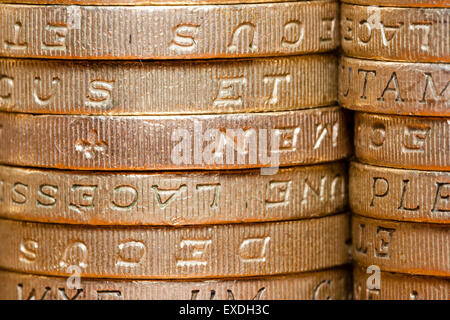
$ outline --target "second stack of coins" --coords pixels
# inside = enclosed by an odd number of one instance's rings
[[[337,93],[337,60],[333,51],[338,45],[338,2],[327,1],[232,4],[234,0],[181,1],[9,0],[0,5],[0,158],[1,201],[0,206],[0,299],[347,299],[350,275],[344,265],[348,262],[349,221],[346,213],[346,165],[340,161],[350,154],[345,115],[335,104]]]
[[[354,213],[352,226],[355,267],[354,272],[354,295],[356,299],[450,299],[450,111],[449,107],[450,81],[450,9],[448,0],[348,0],[341,7],[342,48],[346,55],[341,59],[339,100],[343,106],[357,111],[355,118],[355,154],[358,161],[351,164],[350,173],[350,205]]]

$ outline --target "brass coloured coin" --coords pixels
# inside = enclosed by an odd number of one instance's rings
[[[227,114],[217,115],[143,116],[85,116],[63,115],[40,115],[5,113],[0,113],[0,163],[13,165],[67,169],[100,170],[134,170],[232,169],[286,166],[334,161],[344,158],[351,152],[344,111],[337,106],[298,111],[283,112]]]
[[[375,165],[400,168],[425,170],[450,171],[450,120],[446,118],[416,117],[406,116],[382,115],[364,113],[355,113],[355,156],[362,162]]]
[[[352,220],[353,258],[359,264],[368,266],[374,265],[385,271],[449,277],[450,275],[450,228],[448,224],[432,224],[412,222],[401,222],[385,220],[380,220],[362,217],[363,216],[353,215]]]
[[[450,9],[444,8],[404,8],[364,6],[341,4],[341,46],[346,55],[354,57],[382,60],[420,62],[433,62],[450,63]]]
[[[51,6],[3,4],[0,8],[0,55],[4,57],[82,59],[196,59],[250,57],[288,55],[330,51],[336,49],[339,43],[338,34],[338,14],[339,4],[335,1],[301,1],[288,3],[258,4],[167,6]]]
[[[177,279],[263,276],[318,270],[343,265],[349,261],[349,249],[347,245],[350,235],[348,213],[314,219],[276,222],[180,227],[126,227],[118,226],[98,227],[37,223],[0,220],[0,268],[27,273],[51,275],[70,275],[74,265],[79,268],[81,277],[145,279]]]
[[[437,223],[450,223],[450,172],[396,169],[362,164],[357,162],[352,162],[350,166],[350,181],[349,185],[350,203],[352,211],[360,215],[381,219]]]
[[[353,278],[354,284],[354,298],[357,300],[448,300],[450,299],[450,279],[441,277],[423,276],[388,272],[382,270],[378,273],[380,277],[379,288],[376,287],[375,280],[371,281],[374,277],[375,271],[369,268],[369,273],[366,267],[355,265]],[[367,285],[368,280],[370,284],[369,289]],[[368,278],[372,276],[372,279]]]
[[[0,110],[15,112],[49,114],[149,115],[254,112],[293,110],[330,105],[336,103],[337,81],[336,58],[334,54],[312,55],[232,60],[174,61],[167,62],[145,61],[110,62],[104,61],[66,61],[23,59],[0,59]]]
[[[80,278],[80,286],[73,288],[73,284],[65,277],[55,277],[30,275],[4,271],[0,271],[0,299],[5,300],[139,300],[261,300],[325,300],[330,299],[345,300],[350,297],[351,286],[350,273],[347,268],[334,268],[329,270],[263,278],[202,280],[179,281],[173,280],[168,281],[160,280],[113,280]]]
[[[144,172],[99,172],[47,170],[0,166],[0,216],[8,219],[42,222],[96,225],[185,225],[287,220],[318,217],[344,211],[347,203],[347,166],[342,162],[334,162],[328,164],[283,168],[273,175],[261,175],[261,170],[229,171],[205,171],[148,173]]]
[[[53,5],[57,4],[70,5],[84,5],[107,6],[118,5],[123,6],[158,5],[183,5],[218,4],[241,4],[264,3],[290,2],[293,0],[0,0],[0,3],[31,4],[40,4]],[[305,0],[294,0],[297,1],[307,1]]]
[[[396,114],[422,116],[443,116],[450,117],[450,64],[434,63],[388,62],[351,58],[343,56],[340,61],[339,74],[339,101],[343,107],[358,111],[388,114]]]
[[[381,6],[409,7],[443,7],[447,8],[450,7],[450,2],[447,0],[340,0],[346,3],[363,5],[374,6],[374,5]],[[34,0],[27,0],[32,1]],[[22,1],[18,0],[16,1]],[[52,1],[48,0],[46,1]],[[9,0],[4,0],[7,1]]]

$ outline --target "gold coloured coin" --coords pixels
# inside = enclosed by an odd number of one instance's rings
[[[4,271],[0,271],[0,299],[5,300],[157,300],[280,300],[292,299],[305,300],[324,300],[328,299],[345,300],[349,298],[351,289],[350,271],[346,268],[334,268],[329,270],[281,276],[275,276],[263,278],[203,280],[179,281],[173,280],[169,281],[123,280],[111,280],[80,278],[79,285],[64,277],[55,277],[30,275]]]
[[[353,110],[387,114],[397,114],[425,116],[443,116],[450,117],[450,64],[428,63],[389,62],[358,59],[343,56],[341,59],[339,71],[339,100],[342,106]]]
[[[184,59],[249,57],[299,54],[330,51],[336,49],[339,43],[338,34],[338,1],[301,1],[297,2],[267,4],[178,6],[60,6],[49,6],[4,4],[0,8],[0,55],[6,57],[85,59]]]
[[[372,6],[376,5],[383,6],[409,7],[443,7],[447,8],[450,7],[450,2],[447,0],[343,0],[342,2],[353,4],[356,4]],[[31,1],[33,0],[28,0]]]
[[[0,0],[0,3],[29,4],[37,4],[54,5],[58,4],[69,5],[87,5],[104,6],[119,5],[123,6],[162,5],[180,5],[185,4],[189,5],[212,4],[241,4],[264,3],[289,2],[293,0]],[[298,1],[308,1],[306,0],[295,0]]]
[[[99,173],[53,170],[45,170],[0,166],[0,216],[8,219],[58,223],[106,225],[183,225],[284,220],[317,217],[344,211],[347,203],[347,166],[342,162],[319,165],[283,168],[273,175],[261,175],[260,170],[226,171],[153,173],[135,172]]]
[[[450,62],[450,9],[442,8],[403,8],[364,6],[341,4],[341,46],[346,54],[353,57],[397,61],[426,62],[439,62],[446,63]]]
[[[354,298],[357,300],[450,300],[450,278],[412,275],[397,273],[393,273],[381,270],[376,270],[372,267],[364,267],[356,265],[354,271]]]
[[[362,164],[357,162],[352,162],[350,168],[350,182],[349,186],[350,204],[352,211],[360,215],[381,219],[399,220],[438,223],[450,223],[450,172],[395,169]]]
[[[450,120],[446,118],[414,117],[370,114],[365,113],[356,113],[355,118],[355,155],[362,162],[370,164],[391,167],[410,169],[445,171],[450,171]]]
[[[336,102],[337,83],[336,78],[336,58],[334,54],[300,56],[213,61],[130,62],[68,61],[22,59],[0,59],[0,110],[16,112],[54,114],[112,114],[117,115],[160,114],[191,114],[272,111],[281,110],[293,110],[330,105]]]
[[[267,3],[289,2],[293,0],[0,0],[0,3],[15,4],[30,4],[61,5],[84,5],[107,6],[117,5],[124,6],[160,5],[197,5],[204,4],[208,5],[215,4],[244,4]],[[298,1],[308,1],[306,0],[295,0]]]
[[[273,275],[317,270],[342,265],[348,262],[349,218],[348,214],[341,214],[316,219],[246,224],[237,224],[185,227],[98,227],[80,226],[57,224],[49,224],[0,220],[0,266],[5,269],[28,273],[52,275],[70,275],[70,271],[73,266],[79,267],[81,277],[144,279],[172,279],[238,277]]]
[[[410,222],[400,222],[367,218],[356,215],[352,216],[353,259],[359,264],[368,266],[374,265],[382,270],[396,272],[427,275],[441,276],[450,277],[450,228],[448,224],[433,224]]]
[[[0,150],[0,162],[5,164],[66,169],[109,170],[135,170],[224,169],[271,167],[327,162],[345,158],[350,152],[345,113],[340,107],[327,107],[300,111],[282,112],[186,116],[85,116],[41,115],[0,113],[0,142],[3,146]]]

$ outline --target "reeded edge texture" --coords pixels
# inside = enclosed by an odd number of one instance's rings
[[[352,162],[350,166],[349,181],[350,206],[352,211],[360,215],[379,219],[450,224],[450,203],[448,196],[450,192],[450,172],[396,169],[362,164],[357,162]]]
[[[363,5],[372,6],[376,5],[380,6],[409,7],[426,7],[430,8],[431,7],[435,8],[440,7],[445,8],[449,8],[450,4],[448,0],[341,0],[341,2],[351,4]]]
[[[253,278],[234,280],[226,279],[195,281],[181,281],[173,280],[169,281],[123,280],[99,280],[83,278],[81,279],[79,288],[72,289],[68,287],[67,278],[30,275],[4,271],[0,271],[0,300],[29,300],[33,299],[52,300],[187,300],[307,300],[325,300],[329,299],[342,300],[351,299],[351,272],[346,268],[336,268],[322,271],[282,276],[275,276],[263,278]]]
[[[331,51],[337,48],[339,44],[338,16],[339,4],[335,1],[312,1],[265,4],[178,6],[139,6],[135,7],[91,6],[41,6],[4,4],[0,8],[0,55],[6,57],[80,59],[204,59],[291,55]]]
[[[374,165],[407,169],[414,169],[431,171],[450,171],[450,120],[446,118],[416,117],[372,114],[357,112],[355,115],[355,154],[357,159],[362,162]]]
[[[351,151],[345,111],[338,107],[327,107],[300,111],[238,114],[183,116],[109,116],[39,115],[0,113],[0,140],[3,146],[0,150],[0,163],[13,165],[65,169],[96,170],[140,170],[235,169],[300,165],[334,161],[347,157]]]
[[[397,114],[417,116],[435,116],[450,117],[450,64],[430,63],[390,62],[359,59],[344,56],[340,58],[339,77],[339,89],[338,98],[341,105],[346,108],[358,111],[386,114]]]
[[[450,277],[450,226],[443,224],[433,224],[410,222],[400,222],[368,218],[356,215],[352,215],[352,222],[353,254],[354,261],[362,265],[370,266],[374,265],[380,269],[387,271],[423,275]]]
[[[152,115],[175,114],[199,114],[253,112],[296,110],[329,105],[336,103],[337,82],[336,54],[321,54],[298,56],[231,60],[175,61],[152,61],[130,62],[38,60],[32,59],[0,59],[0,111],[43,114]]]
[[[450,63],[450,9],[444,8],[409,8],[364,6],[341,4],[341,46],[346,55],[354,57],[379,60],[421,62],[433,62]]]
[[[110,173],[45,170],[0,166],[0,217],[17,220],[55,223],[97,225],[170,225],[174,226],[202,224],[234,223],[301,219],[324,216],[345,211],[347,204],[347,165],[343,162],[319,165],[284,168],[272,175],[261,175],[260,170],[230,171],[140,173],[136,172],[124,172]]]
[[[353,294],[355,300],[448,300],[450,299],[450,278],[412,275],[397,273],[393,273],[381,270],[379,274],[380,278],[379,288],[367,288],[367,279],[375,273],[366,273],[367,267],[355,265],[354,269],[353,278],[354,282],[353,287],[354,287]]]
[[[185,227],[99,227],[36,223],[7,220],[0,220],[0,267],[9,270],[34,274],[57,275],[70,275],[74,266],[78,268],[81,277],[136,279],[184,279],[262,276],[319,270],[349,263],[349,248],[347,244],[350,237],[348,213],[331,216],[313,219],[281,222],[273,222]]]
[[[0,3],[9,4],[18,4],[41,5],[84,5],[107,6],[117,5],[120,6],[134,6],[157,5],[161,5],[165,6],[170,5],[211,5],[216,4],[220,5],[233,4],[248,4],[269,3],[292,2],[293,0],[0,0]],[[297,2],[302,1],[307,3],[307,0],[295,0]],[[317,2],[321,0],[313,0]]]

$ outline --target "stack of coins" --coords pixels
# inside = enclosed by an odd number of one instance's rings
[[[450,90],[450,3],[446,0],[346,0],[341,6],[341,43],[345,56],[341,58],[339,99],[343,106],[356,111],[355,118],[355,154],[358,161],[351,164],[350,173],[350,206],[354,213],[352,227],[355,265],[354,274],[354,296],[358,299],[449,299],[450,281],[450,114],[449,104]]]
[[[0,105],[1,172],[0,233],[0,299],[347,299],[349,292],[348,250],[349,218],[345,213],[347,170],[342,160],[350,154],[345,115],[335,104],[337,96],[337,59],[333,51],[338,46],[338,2],[328,0],[250,4],[233,4],[235,0],[153,0],[5,0],[0,6]]]

